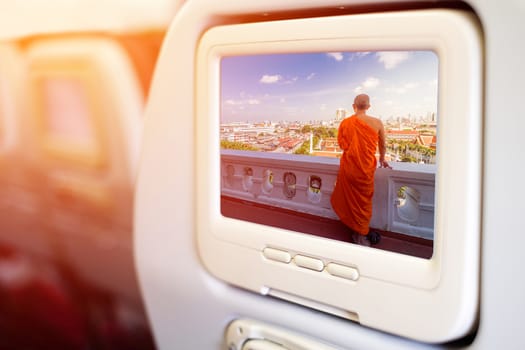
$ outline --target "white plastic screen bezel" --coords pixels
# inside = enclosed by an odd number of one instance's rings
[[[258,292],[273,290],[292,296],[295,301],[343,315],[347,312],[357,315],[360,323],[397,334],[428,342],[440,342],[457,338],[467,333],[475,322],[478,304],[481,165],[481,132],[482,120],[481,99],[482,71],[480,35],[477,24],[467,12],[449,10],[429,10],[314,18],[230,25],[215,27],[206,32],[198,45],[196,71],[196,218],[199,253],[209,272],[226,282]],[[220,111],[220,58],[224,56],[273,53],[355,51],[386,51],[391,50],[433,50],[439,58],[438,107],[439,111],[434,255],[428,260],[349,244],[221,216],[220,189],[220,150],[219,133]],[[358,267],[360,279],[354,282],[331,276],[326,271],[316,272],[264,259],[261,252],[268,245],[320,259],[326,264],[332,262]]]

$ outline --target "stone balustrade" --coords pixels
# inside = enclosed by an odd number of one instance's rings
[[[221,150],[221,195],[254,202],[264,205],[331,219],[338,219],[329,202],[335,183],[339,166],[339,158],[334,158],[287,154],[229,150]],[[427,239],[433,239],[434,226],[435,165],[392,162],[392,169],[377,169],[375,177],[375,191],[373,201],[373,215],[370,226],[381,230],[401,233]]]

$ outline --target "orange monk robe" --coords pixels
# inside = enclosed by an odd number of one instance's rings
[[[331,199],[332,207],[342,222],[357,233],[365,235],[369,233],[369,225],[372,214],[372,199],[374,191],[374,176],[377,165],[377,161],[375,155],[378,142],[378,132],[354,115],[342,121],[338,133],[338,143],[343,151],[336,183]]]

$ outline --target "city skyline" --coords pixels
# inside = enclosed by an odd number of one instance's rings
[[[367,93],[371,99],[369,114],[385,119],[396,116],[437,114],[438,57],[431,51],[383,51],[379,52],[340,52],[260,55],[223,57],[221,61],[221,123],[240,121],[289,120],[301,121],[316,120],[327,120],[335,117],[335,111],[339,108],[346,108],[350,113],[354,96],[360,93]]]

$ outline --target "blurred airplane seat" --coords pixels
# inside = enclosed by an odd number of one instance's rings
[[[142,305],[135,272],[132,250],[132,223],[133,191],[139,152],[143,106],[162,36],[159,32],[129,35],[85,35],[43,38],[36,38],[26,43],[29,74],[33,138],[30,147],[34,150],[32,162],[37,165],[44,194],[47,236],[55,250],[55,256],[77,282],[109,292],[134,306]]]
[[[0,244],[0,349],[45,347],[77,349],[84,348],[89,342],[87,325],[67,286],[53,267],[53,265],[20,253],[16,249]],[[28,336],[28,329],[32,330]]]
[[[40,186],[30,165],[30,151],[26,146],[28,136],[24,124],[27,118],[27,88],[25,81],[27,67],[24,55],[15,43],[5,41],[0,43],[0,244],[7,244],[36,254],[48,256],[50,251],[49,243],[41,229],[42,224]]]
[[[159,52],[162,45],[165,33],[164,31],[152,30],[152,31],[132,33],[115,34],[110,36],[120,44],[127,53],[130,60],[134,66],[136,75],[145,99],[146,100],[148,96],[151,80]]]
[[[0,292],[26,310],[34,300],[54,304],[48,292],[53,291],[64,305],[72,302],[82,317],[73,320],[77,323],[87,322],[87,328],[70,333],[81,343],[118,349],[137,347],[146,349],[154,347],[145,315],[136,275],[132,247],[132,219],[134,187],[142,129],[142,111],[164,32],[156,31],[128,33],[85,33],[46,35],[24,38],[0,45],[0,248],[13,249],[36,267],[41,264],[58,273],[63,282],[32,279],[20,290],[0,283]],[[43,309],[40,316],[35,312],[34,328],[61,321]],[[15,326],[0,329],[2,334],[25,324],[16,314],[6,314],[0,320]],[[47,345],[53,344],[48,331],[40,340]],[[9,310],[10,303],[0,306],[1,311]],[[66,315],[73,315],[73,309],[65,308]],[[57,332],[69,330],[57,325]],[[87,340],[84,336],[83,331],[90,333]]]

